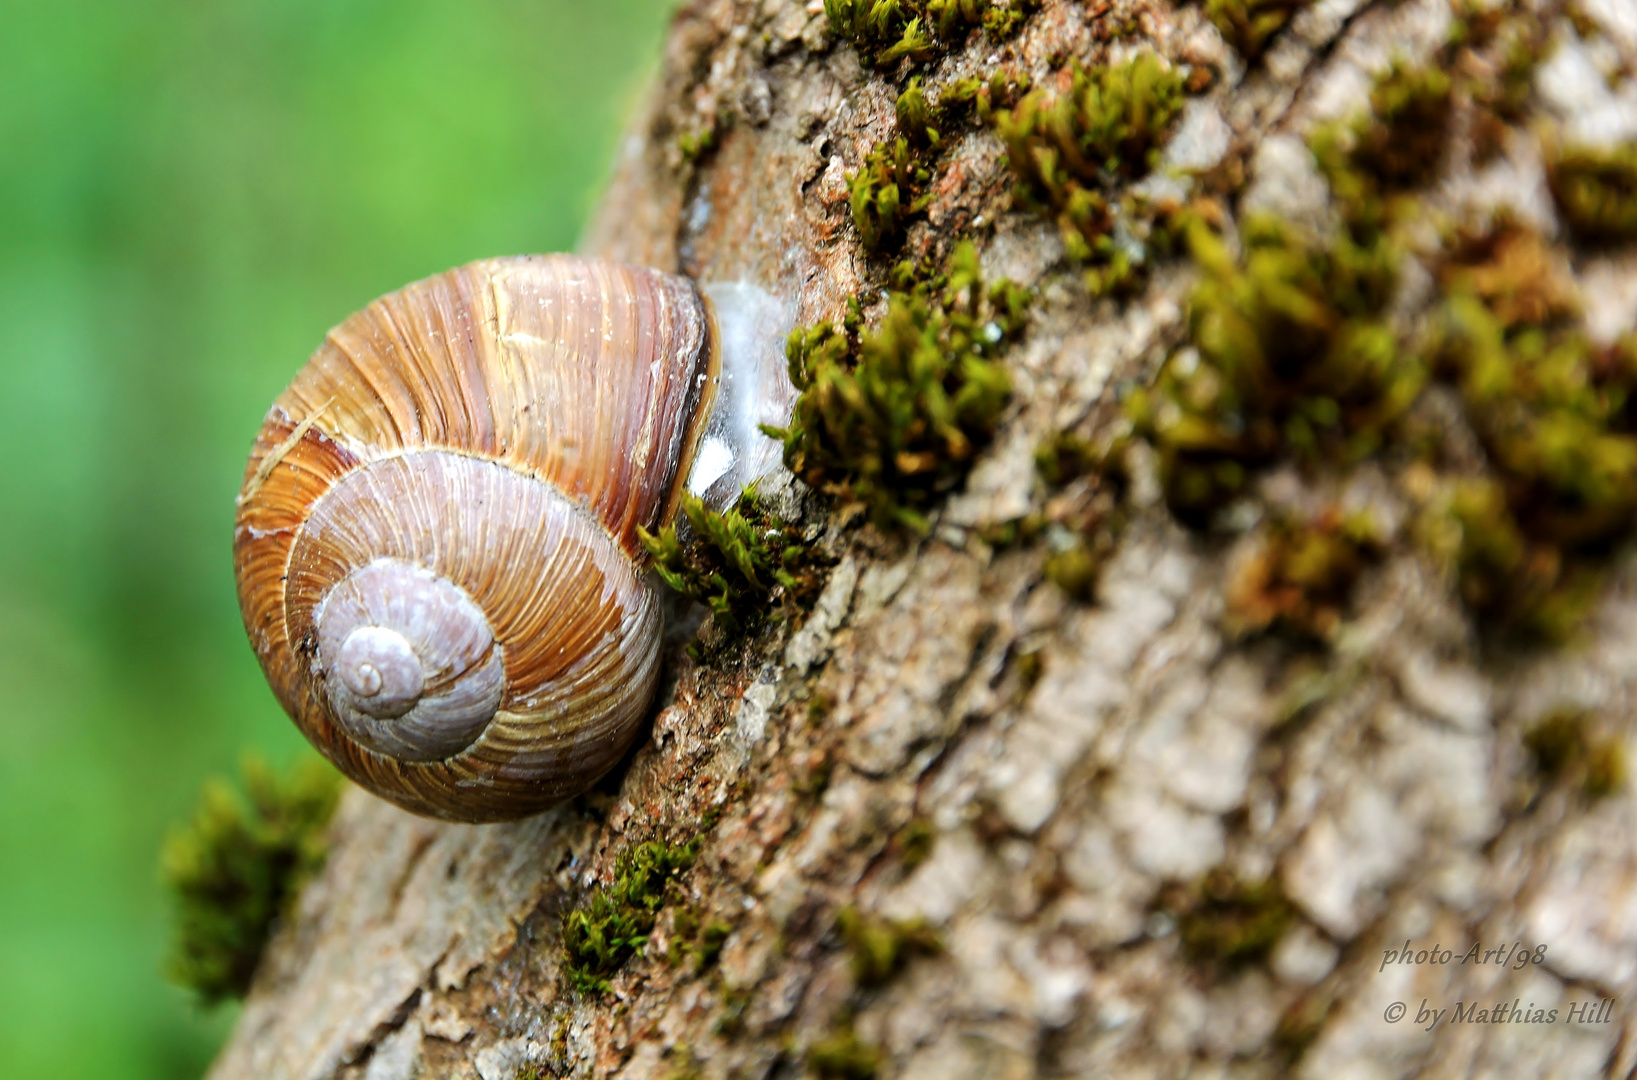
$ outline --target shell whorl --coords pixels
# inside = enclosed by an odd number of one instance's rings
[[[716,373],[709,313],[689,281],[668,275],[564,256],[489,260],[462,267],[385,296],[337,327],[269,413],[247,468],[234,544],[241,604],[251,640],[278,698],[314,744],[355,780],[413,811],[467,821],[519,816],[576,794],[618,761],[636,735],[659,671],[659,605],[635,533],[670,519]]]
[[[335,720],[357,743],[404,761],[438,761],[467,749],[494,717],[505,694],[504,655],[482,608],[460,586],[414,563],[394,558],[379,558],[353,570],[329,590],[312,616],[318,640],[315,670],[321,679]]]

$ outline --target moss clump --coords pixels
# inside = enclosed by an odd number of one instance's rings
[[[1219,509],[1245,492],[1253,470],[1292,454],[1305,461],[1353,461],[1380,448],[1388,425],[1412,403],[1425,381],[1424,367],[1402,351],[1385,311],[1396,281],[1394,248],[1380,236],[1361,242],[1347,229],[1325,243],[1316,242],[1275,217],[1253,214],[1241,225],[1241,254],[1234,256],[1223,239],[1197,220],[1188,228],[1189,247],[1203,275],[1188,301],[1193,348],[1172,356],[1153,391],[1137,391],[1127,402],[1135,426],[1158,448],[1164,493],[1174,514],[1189,525],[1204,527]]]
[[[946,119],[942,101],[935,103],[926,97],[922,77],[913,76],[895,101],[895,106],[898,129],[909,140],[920,146],[937,146],[942,143]]]
[[[701,842],[697,839],[679,847],[659,842],[646,842],[622,854],[616,861],[614,880],[606,887],[597,889],[585,904],[567,913],[562,921],[566,956],[564,970],[571,984],[584,993],[604,993],[612,989],[606,977],[643,949],[660,912],[676,893],[681,875],[693,865]]]
[[[996,117],[996,125],[1027,188],[1026,197],[1057,204],[1070,200],[1073,185],[1099,184],[1116,178],[1135,179],[1146,175],[1158,164],[1160,148],[1183,104],[1183,76],[1156,55],[1146,52],[1121,65],[1088,69],[1076,64],[1070,68],[1068,90],[1059,93],[1043,88],[1031,92],[1014,109]]]
[[[875,253],[892,244],[900,237],[905,217],[924,208],[930,196],[920,192],[930,178],[930,172],[912,151],[906,138],[899,137],[877,147],[867,155],[860,170],[848,177],[850,208],[861,242],[867,252]]]
[[[734,988],[723,986],[721,994],[722,1002],[722,1009],[717,1019],[713,1024],[713,1030],[717,1033],[731,1038],[744,1032],[744,1018],[749,1009],[753,999],[751,990],[747,988]]]
[[[702,970],[715,964],[727,940],[731,936],[733,928],[729,924],[718,921],[712,921],[701,928],[695,943],[695,955],[698,968]]]
[[[1422,185],[1435,173],[1448,145],[1452,110],[1452,83],[1448,74],[1435,65],[1408,66],[1395,58],[1387,72],[1375,79],[1370,96],[1370,111],[1352,123],[1353,144],[1350,153],[1353,167],[1377,179],[1386,190],[1401,190]]]
[[[1158,164],[1160,148],[1183,104],[1183,76],[1152,53],[1142,53],[1125,64],[1088,70],[1076,63],[1068,73],[1068,90],[1035,89],[1022,98],[1014,108],[994,112],[993,127],[1004,144],[1017,181],[1014,194],[1018,203],[1054,219],[1071,260],[1092,264],[1086,283],[1097,294],[1133,285],[1137,279],[1131,245],[1117,245],[1114,233],[1116,214],[1111,198],[1118,183],[1143,178]]]
[[[1465,602],[1492,625],[1555,640],[1572,632],[1595,597],[1601,578],[1599,558],[1628,530],[1637,506],[1637,338],[1603,350],[1589,346],[1580,329],[1572,294],[1551,269],[1549,251],[1532,231],[1503,219],[1485,233],[1460,239],[1439,274],[1447,294],[1437,313],[1431,356],[1439,371],[1458,385],[1468,418],[1483,447],[1493,475],[1463,478],[1450,486],[1423,527],[1433,549],[1451,561]]]
[[[1612,148],[1573,146],[1561,147],[1549,142],[1547,146],[1547,176],[1550,189],[1565,223],[1578,240],[1593,244],[1611,244],[1625,242],[1637,237],[1637,143],[1628,142]]]
[[[790,337],[787,349],[791,379],[800,392],[789,428],[768,430],[784,442],[786,466],[810,485],[868,508],[878,526],[927,530],[926,508],[961,481],[979,449],[989,440],[1010,393],[1010,380],[997,358],[1003,348],[1022,333],[1029,296],[1005,280],[985,288],[974,249],[968,242],[955,249],[946,272],[923,277],[903,270],[878,327],[865,329],[857,307],[841,328],[829,323],[797,329]]]
[[[1171,914],[1176,918],[1182,946],[1193,960],[1233,967],[1266,959],[1296,918],[1295,909],[1276,881],[1244,882],[1226,868],[1213,870],[1191,888],[1175,892],[1170,899]]]
[[[1063,431],[1048,437],[1036,450],[1034,457],[1037,475],[1048,488],[1061,489],[1078,478],[1098,473],[1103,469],[1106,456],[1090,441],[1073,432]]]
[[[1612,794],[1624,786],[1627,770],[1624,746],[1617,738],[1597,736],[1593,731],[1592,717],[1583,710],[1568,708],[1555,711],[1532,726],[1524,735],[1524,744],[1533,758],[1537,772],[1547,781],[1576,783],[1588,798],[1596,800]]]
[[[1459,12],[1443,54],[1434,61],[1439,68],[1457,73],[1457,81],[1472,105],[1469,126],[1475,164],[1483,165],[1495,157],[1504,146],[1507,127],[1525,121],[1536,68],[1547,51],[1552,22],[1531,15],[1512,12],[1503,7],[1481,10],[1471,7]]]
[[[901,867],[906,871],[911,871],[920,866],[930,855],[936,840],[936,830],[931,821],[919,815],[906,825],[893,837],[893,848],[897,855]]]
[[[674,524],[665,526],[656,535],[639,528],[639,540],[654,559],[655,570],[671,588],[709,607],[724,630],[733,634],[751,625],[770,611],[806,604],[822,586],[822,556],[783,529],[760,502],[754,485],[743,492],[736,505],[720,513],[708,509],[699,498],[685,494],[681,504],[690,532],[685,539]]]
[[[935,100],[927,98],[922,77],[911,77],[895,103],[898,132],[915,147],[940,147],[953,126],[972,115],[985,124],[992,122],[996,109],[1012,107],[1029,88],[1028,75],[1015,76],[998,70],[986,79],[974,76],[955,81]]]
[[[934,930],[921,920],[902,922],[868,916],[849,906],[838,912],[836,925],[849,949],[852,974],[857,985],[864,988],[874,988],[884,985],[900,972],[912,956],[937,954],[942,951],[942,944]]]
[[[697,915],[682,907],[673,913],[671,938],[667,958],[673,964],[680,964],[691,956],[695,972],[702,971],[715,964],[733,928],[724,922],[714,920],[702,925]]]
[[[1435,271],[1445,294],[1470,296],[1486,307],[1504,330],[1511,331],[1525,327],[1565,324],[1579,317],[1579,305],[1572,289],[1559,273],[1551,250],[1535,231],[1504,214],[1481,228],[1461,230],[1450,237]]]
[[[1382,237],[1395,231],[1416,213],[1416,204],[1405,192],[1428,182],[1438,169],[1448,142],[1454,97],[1452,82],[1440,67],[1452,62],[1447,48],[1428,65],[1411,69],[1397,59],[1373,81],[1369,108],[1348,120],[1323,124],[1309,134],[1308,143],[1317,165],[1327,181],[1344,226],[1356,245],[1381,247],[1396,257],[1397,250],[1385,248]]]
[[[1042,576],[1070,597],[1083,603],[1090,603],[1095,597],[1095,591],[1106,558],[1082,541],[1077,540],[1060,549],[1050,552],[1042,564]]]
[[[303,884],[322,864],[325,853],[325,829],[339,797],[340,777],[326,763],[306,761],[281,778],[261,759],[250,758],[243,765],[244,798],[222,779],[209,780],[189,822],[172,830],[162,850],[162,874],[175,906],[174,940],[165,969],[170,980],[193,990],[206,1005],[245,995],[262,952],[279,917],[288,911]]]
[[[981,27],[994,39],[1009,35],[1021,21],[1040,7],[1040,0],[825,0],[825,11],[834,33],[852,43],[865,60],[880,67],[905,59],[919,64],[933,57],[943,47],[961,42],[971,30]]]
[[[984,6],[982,24],[987,35],[993,41],[1009,36],[1016,30],[1017,26],[1040,8],[1043,0],[989,0]]]
[[[819,1080],[874,1080],[882,1066],[883,1056],[878,1048],[861,1040],[849,1022],[808,1047],[806,1058],[808,1067]]]
[[[904,58],[921,63],[934,53],[934,45],[920,5],[911,0],[825,0],[825,11],[833,31],[839,36],[851,42],[865,60],[876,65],[885,65]]]
[[[1106,446],[1095,445],[1072,432],[1061,432],[1044,440],[1035,453],[1036,471],[1048,495],[1044,509],[990,533],[989,540],[1016,542],[1044,536],[1049,550],[1042,565],[1043,576],[1075,600],[1091,603],[1102,568],[1113,552],[1126,518],[1124,498],[1128,481],[1123,461],[1130,437],[1122,431]]]
[[[1248,65],[1260,58],[1273,38],[1285,27],[1297,12],[1310,5],[1313,0],[1206,0],[1204,9],[1207,17],[1217,28],[1227,42],[1235,48]]]
[[[678,150],[684,162],[694,162],[716,148],[717,131],[713,125],[696,131],[685,132],[677,137]]]
[[[1419,525],[1421,543],[1452,570],[1463,604],[1490,627],[1516,630],[1549,640],[1562,640],[1579,623],[1601,580],[1585,574],[1566,580],[1560,552],[1532,546],[1513,520],[1503,488],[1489,477],[1466,477],[1450,482],[1434,501]]]
[[[1259,549],[1236,572],[1226,588],[1227,620],[1231,629],[1240,634],[1271,630],[1322,640],[1330,638],[1339,626],[1354,585],[1362,571],[1379,555],[1382,546],[1372,521],[1364,515],[1343,515],[1333,508],[1310,521],[1299,521],[1283,515],[1275,516],[1262,531]]]
[[[996,105],[1012,103],[1028,84],[1027,76],[1017,81],[999,71],[986,80],[973,77],[956,82],[934,101],[927,96],[921,76],[912,77],[896,100],[897,136],[876,146],[865,157],[859,170],[847,176],[852,217],[865,251],[876,255],[899,244],[909,218],[925,209],[932,197],[926,189],[932,174],[927,151],[943,147],[948,131],[974,112],[987,123]]]

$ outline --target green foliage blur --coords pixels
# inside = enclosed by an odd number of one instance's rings
[[[288,763],[302,747],[262,681],[238,620],[229,553],[234,500],[251,440],[268,405],[331,326],[381,292],[479,256],[572,248],[658,45],[672,0],[483,0],[459,4],[373,0],[0,0],[0,1075],[10,1079],[198,1077],[235,1017],[233,1007],[206,1014],[160,975],[169,930],[156,862],[167,826],[188,814],[207,774],[231,772],[247,748]]]

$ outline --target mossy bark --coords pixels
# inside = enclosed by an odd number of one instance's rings
[[[422,821],[353,790],[335,819],[331,858],[271,947],[213,1078],[605,1077],[1370,1075],[1629,1076],[1637,1053],[1637,799],[1618,767],[1637,727],[1637,563],[1621,545],[1605,556],[1589,616],[1567,643],[1522,645],[1490,635],[1408,522],[1424,501],[1428,470],[1369,456],[1341,471],[1273,460],[1245,482],[1270,521],[1367,511],[1381,528],[1339,595],[1327,575],[1321,619],[1254,595],[1303,575],[1269,561],[1255,521],[1200,531],[1167,509],[1158,456],[1139,439],[1128,453],[1118,512],[1075,516],[1037,473],[1036,450],[1071,430],[1094,443],[1122,420],[1122,399],[1188,343],[1187,302],[1199,275],[1187,256],[1154,260],[1132,297],[1093,297],[1055,222],[1013,202],[1008,147],[979,122],[946,133],[897,254],[937,261],[962,237],[976,240],[984,271],[1036,290],[1026,335],[1005,354],[1012,402],[964,486],[931,512],[927,534],[888,532],[786,479],[761,493],[836,562],[809,613],[694,652],[677,639],[649,740],[593,795],[523,823],[476,827]],[[749,279],[793,297],[804,324],[842,319],[849,297],[882,289],[887,263],[859,244],[847,178],[895,129],[909,64],[870,65],[830,30],[821,4],[786,0],[696,0],[677,15],[659,80],[624,145],[586,251],[710,279]],[[1049,0],[998,41],[978,30],[921,63],[929,88],[1005,69],[1047,86],[1061,72],[1150,50],[1197,75],[1164,151],[1169,169],[1192,168],[1227,220],[1259,208],[1321,236],[1339,214],[1303,137],[1370,106],[1371,80],[1397,57],[1424,64],[1445,46],[1454,14],[1446,0],[1326,1],[1302,8],[1246,63],[1207,16],[1217,5]],[[1593,337],[1612,342],[1637,322],[1637,256],[1630,247],[1577,245],[1553,204],[1542,151],[1546,139],[1629,140],[1637,133],[1637,23],[1619,3],[1513,7],[1554,35],[1516,121],[1477,134],[1454,122],[1420,194],[1425,233],[1506,207],[1549,240]],[[698,847],[690,866],[669,879],[647,947],[588,990],[568,978],[564,915],[615,888],[621,856],[650,841]],[[1047,578],[1064,530],[1016,528],[1024,520],[1078,521],[1101,534],[1073,597]],[[1415,415],[1480,456],[1454,393],[1432,388]],[[1390,316],[1410,329],[1432,286],[1410,256]]]

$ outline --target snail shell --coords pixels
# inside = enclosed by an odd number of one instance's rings
[[[670,521],[686,488],[721,506],[777,459],[777,444],[754,433],[757,420],[780,422],[794,393],[775,358],[782,313],[765,293],[739,285],[719,288],[735,353],[751,357],[724,375],[715,306],[686,278],[566,255],[483,260],[416,283],[376,301],[335,328],[269,412],[256,441],[239,498],[234,550],[242,615],[253,646],[277,698],[309,740],[354,781],[413,812],[480,822],[527,815],[583,791],[622,757],[638,735],[660,671],[661,604],[636,531]]]

